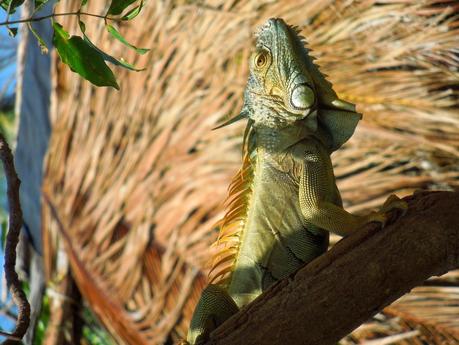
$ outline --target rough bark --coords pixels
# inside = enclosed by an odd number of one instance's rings
[[[15,270],[16,256],[16,249],[23,220],[21,206],[19,200],[19,187],[21,182],[18,177],[15,170],[12,153],[4,137],[0,133],[0,157],[5,173],[7,184],[7,192],[9,211],[9,221],[8,230],[6,238],[5,251],[4,271],[7,284],[10,294],[18,309],[18,314],[14,332],[10,334],[6,332],[1,331],[1,335],[8,337],[3,344],[16,344],[22,339],[29,325],[30,319],[30,306]]]
[[[409,208],[406,214],[392,221],[382,229],[377,224],[371,224],[340,242],[328,252],[301,269],[289,278],[277,283],[211,334],[209,344],[284,344],[321,345],[336,344],[341,338],[389,304],[431,276],[440,275],[459,266],[459,193],[445,192],[416,194],[408,198]]]

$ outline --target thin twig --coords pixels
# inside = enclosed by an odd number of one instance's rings
[[[0,336],[3,336],[8,337],[8,340],[12,340],[13,341],[18,342],[22,339],[18,337],[16,337],[12,335],[7,332],[1,331],[0,329]],[[3,345],[5,343],[4,341]]]
[[[18,316],[10,311],[10,310],[2,308],[1,310],[0,308],[0,315],[2,315],[7,318],[11,320],[12,321],[16,321],[17,317]]]
[[[124,20],[120,18],[116,18],[84,12],[75,11],[77,12],[55,13],[39,17],[32,17],[24,19],[9,21],[0,22],[0,26],[16,24],[23,23],[35,22],[50,18],[65,16],[79,15],[88,16],[99,18],[106,20],[118,21],[122,21]]]
[[[15,321],[17,318],[17,314],[12,312],[11,310],[13,305],[14,305],[14,301],[10,300],[9,300],[4,303],[1,300],[0,303],[0,314],[2,314]]]
[[[9,340],[13,340],[22,339],[28,327],[30,320],[30,306],[23,290],[17,274],[15,270],[16,256],[16,248],[18,243],[20,230],[23,222],[22,217],[22,212],[19,200],[19,191],[20,181],[16,173],[13,160],[13,156],[9,147],[4,137],[0,133],[0,158],[3,164],[7,183],[7,192],[9,207],[9,227],[6,239],[4,268],[7,284],[13,299],[18,308],[18,314],[15,331],[11,334],[3,332],[1,333],[9,338],[5,343]]]

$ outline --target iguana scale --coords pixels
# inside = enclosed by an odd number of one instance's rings
[[[327,250],[330,232],[345,236],[367,223],[374,221],[384,224],[386,217],[383,211],[371,213],[365,216],[352,215],[343,209],[339,192],[336,186],[330,155],[351,137],[361,116],[352,104],[339,99],[331,85],[318,70],[296,29],[287,25],[282,19],[269,19],[259,30],[256,36],[255,50],[250,59],[250,72],[244,95],[244,103],[241,114],[227,124],[243,118],[248,118],[243,147],[243,165],[230,185],[226,213],[220,224],[220,233],[216,244],[218,248],[209,276],[210,285],[204,290],[193,315],[187,339],[190,344],[200,344],[206,340],[210,332],[245,305],[249,303],[275,282],[286,277]],[[404,208],[403,202],[396,198],[389,198],[384,207],[384,211],[394,208]]]

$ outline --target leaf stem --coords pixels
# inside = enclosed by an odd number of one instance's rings
[[[40,21],[45,19],[63,16],[80,15],[101,18],[105,20],[119,21],[123,20],[120,18],[106,17],[108,16],[99,15],[85,12],[81,12],[77,11],[77,12],[55,13],[39,17],[32,17],[24,19],[0,22],[0,26],[2,26],[14,24],[27,23]]]

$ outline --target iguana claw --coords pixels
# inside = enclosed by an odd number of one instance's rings
[[[378,212],[374,212],[370,213],[367,217],[367,222],[376,222],[381,223],[381,227],[384,228],[387,222],[388,218],[387,213],[394,210],[401,210],[401,217],[405,214],[408,208],[408,204],[403,200],[396,196],[397,195],[392,194],[384,203],[380,210]]]
[[[405,214],[408,208],[408,206],[407,202],[401,199],[394,194],[391,194],[388,198],[384,203],[380,210],[380,212],[387,213],[393,210],[400,210],[401,212],[401,216]]]
[[[371,212],[367,217],[367,223],[372,222],[382,223],[381,224],[381,226],[384,227],[387,220],[387,216],[384,213],[380,212]]]

